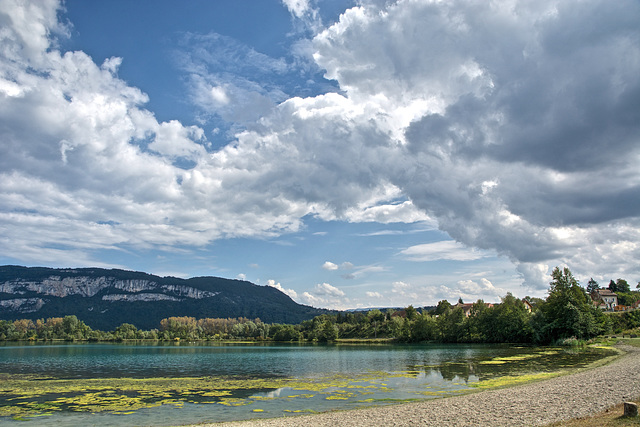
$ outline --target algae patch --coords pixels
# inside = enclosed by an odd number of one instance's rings
[[[284,401],[310,399],[320,394],[327,400],[349,400],[378,391],[386,392],[393,390],[381,381],[396,376],[400,377],[407,374],[391,375],[380,371],[350,376],[340,375],[312,378],[248,378],[226,377],[168,378],[150,378],[144,379],[128,378],[68,379],[58,379],[12,375],[3,375],[0,393],[0,417],[11,417],[15,419],[25,419],[61,412],[110,413],[123,415],[130,414],[140,409],[168,405],[180,407],[186,403],[195,404],[217,404],[229,407],[236,407],[250,405],[256,402],[266,402],[278,399]],[[280,396],[279,390],[291,390]]]
[[[469,384],[472,387],[480,389],[486,389],[504,387],[550,378],[564,374],[561,372],[541,372],[541,373],[517,375],[513,376],[509,375],[486,380],[475,383]]]

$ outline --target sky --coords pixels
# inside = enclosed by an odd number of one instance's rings
[[[174,1],[0,0],[0,263],[33,266],[119,268],[180,277],[213,276],[242,279],[280,289],[299,303],[331,309],[436,305],[440,299],[497,302],[505,295],[545,297],[553,268],[567,265],[584,286],[591,276],[605,286],[612,279],[640,281],[640,3],[636,0],[499,0],[488,2],[417,0],[300,0]]]

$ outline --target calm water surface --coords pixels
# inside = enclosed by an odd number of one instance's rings
[[[70,410],[64,407],[62,411],[42,411],[46,415],[33,419],[39,425],[171,425],[291,415],[306,411],[320,411],[386,404],[406,400],[439,397],[468,390],[473,383],[500,376],[537,373],[582,366],[609,354],[605,351],[572,351],[526,347],[475,345],[342,345],[332,346],[310,345],[250,345],[174,344],[142,345],[112,344],[48,344],[16,345],[0,343],[0,374],[83,380],[99,378],[149,378],[170,377],[174,379],[208,377],[232,379],[277,379],[300,380],[317,385],[311,390],[302,390],[289,387],[269,388],[267,380],[263,389],[235,390],[233,395],[208,398],[197,403],[191,398],[177,404],[163,404],[152,408],[136,409],[133,413],[113,412],[94,413]],[[19,404],[10,391],[0,395],[0,406]],[[0,416],[0,425],[17,425],[18,421]]]

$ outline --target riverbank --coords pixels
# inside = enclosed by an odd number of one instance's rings
[[[343,411],[304,416],[243,421],[221,424],[207,424],[202,426],[256,427],[323,426],[347,425],[352,426],[368,426],[377,425],[400,426],[428,425],[437,426],[539,426],[561,421],[593,415],[617,404],[640,396],[640,348],[623,345],[618,347],[626,353],[608,365],[586,370],[570,375],[558,377],[543,381],[507,388],[490,390],[472,394],[405,404],[349,411]]]

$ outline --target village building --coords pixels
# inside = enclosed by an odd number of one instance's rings
[[[453,306],[453,308],[457,308],[458,307],[462,308],[465,317],[469,317],[471,314],[471,310],[474,304],[475,303],[457,303],[457,304]],[[486,308],[490,308],[494,306],[494,304],[490,303],[485,303]]]
[[[607,311],[614,311],[618,305],[618,301],[617,294],[608,289],[598,289],[591,293],[591,297],[593,302],[597,307]]]

